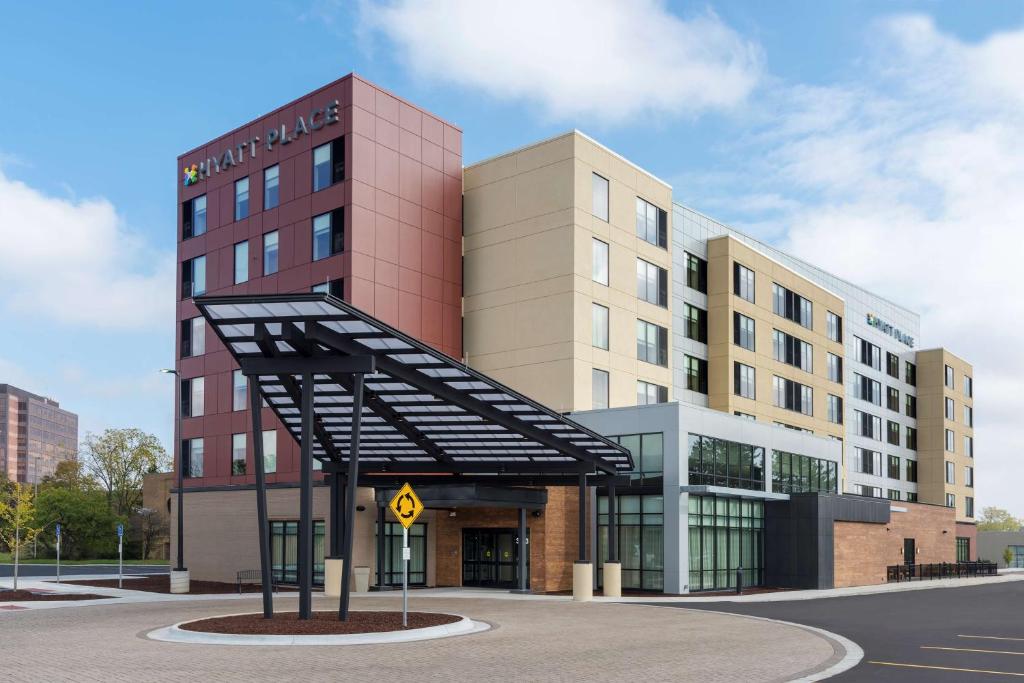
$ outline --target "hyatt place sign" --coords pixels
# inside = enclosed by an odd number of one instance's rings
[[[337,122],[339,118],[339,100],[334,100],[325,107],[313,110],[307,117],[298,116],[293,126],[282,124],[278,127],[269,129],[266,134],[265,143],[267,151],[272,151],[275,145],[287,145],[305,135]],[[218,156],[210,157],[196,164],[186,165],[183,170],[183,183],[186,187],[195,184],[211,175],[225,171],[245,161],[247,152],[250,158],[256,158],[261,138],[256,136],[251,139],[225,150]]]
[[[867,324],[893,337],[899,341],[913,348],[915,341],[913,337],[908,335],[871,313],[867,313],[866,318]]]

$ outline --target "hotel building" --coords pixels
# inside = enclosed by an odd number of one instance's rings
[[[78,418],[76,414],[60,408],[59,403],[52,399],[31,393],[8,384],[0,384],[0,472],[10,481],[26,483],[37,483],[45,477],[53,474],[58,464],[76,458],[78,447]]]

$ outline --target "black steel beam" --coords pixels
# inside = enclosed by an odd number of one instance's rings
[[[312,618],[311,600],[312,596],[313,554],[312,509],[312,451],[313,429],[313,400],[314,390],[311,373],[306,372],[302,378],[301,409],[302,421],[300,467],[300,507],[298,540],[299,619],[307,620]]]
[[[586,522],[587,518],[586,511],[586,474],[581,472],[578,476],[579,510],[578,541],[578,561],[582,563],[587,561],[586,550]]]
[[[384,573],[385,569],[384,555],[385,553],[385,530],[386,526],[385,509],[385,504],[381,501],[378,505],[378,510],[376,536],[376,554],[377,590],[383,590],[386,586]]]
[[[526,508],[519,508],[518,533],[518,569],[519,575],[518,579],[519,591],[524,592],[528,591],[527,574],[527,559],[530,550],[528,545],[527,536]]]
[[[375,357],[371,355],[351,355],[347,356],[331,355],[316,357],[286,356],[276,355],[272,358],[262,357],[243,357],[238,360],[243,373],[248,376],[271,375],[300,375],[308,372],[315,374],[346,373],[375,373]]]
[[[616,488],[614,484],[609,484],[607,487],[608,497],[608,562],[618,562],[618,536],[617,529],[618,525],[617,514]]]
[[[269,540],[269,526],[266,495],[265,465],[262,438],[261,408],[259,392],[255,382],[250,382],[249,390],[254,462],[256,474],[256,491],[258,531],[262,592],[263,614],[266,619],[273,619],[273,610],[270,545]]]
[[[342,583],[340,595],[339,616],[340,621],[347,621],[349,612],[350,582],[353,560],[353,544],[355,520],[355,507],[359,474],[359,463],[360,429],[364,380],[363,375],[357,373],[354,377],[353,398],[353,426],[350,449],[351,455],[348,462],[348,479],[347,504],[344,549],[344,560],[342,570]]]

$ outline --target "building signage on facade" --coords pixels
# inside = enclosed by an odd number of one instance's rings
[[[912,348],[914,347],[914,338],[906,334],[897,328],[881,319],[872,313],[867,313],[866,318],[867,324],[891,336],[901,342]]]
[[[268,130],[264,141],[267,151],[272,151],[275,145],[287,145],[305,135],[337,122],[339,118],[339,100],[334,100],[323,108],[315,109],[306,117],[299,115],[292,126],[284,124]],[[244,162],[247,154],[251,158],[255,158],[261,141],[260,135],[225,150],[221,154],[184,167],[183,172],[183,186],[188,187],[214,174],[219,173]]]

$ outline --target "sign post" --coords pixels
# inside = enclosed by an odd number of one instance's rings
[[[57,581],[59,584],[61,580],[60,571],[61,538],[61,524],[57,523],[55,527],[56,541],[56,551],[57,573]]]
[[[119,562],[119,570],[118,587],[123,588],[123,534],[124,530],[122,522],[117,525]]]
[[[389,506],[394,515],[403,528],[402,562],[403,566],[403,607],[402,624],[404,629],[408,624],[408,564],[411,556],[411,552],[408,543],[408,530],[422,512],[424,507],[421,501],[408,483],[405,483],[392,499]],[[384,533],[383,528],[378,533]],[[382,579],[378,577],[378,583]]]

